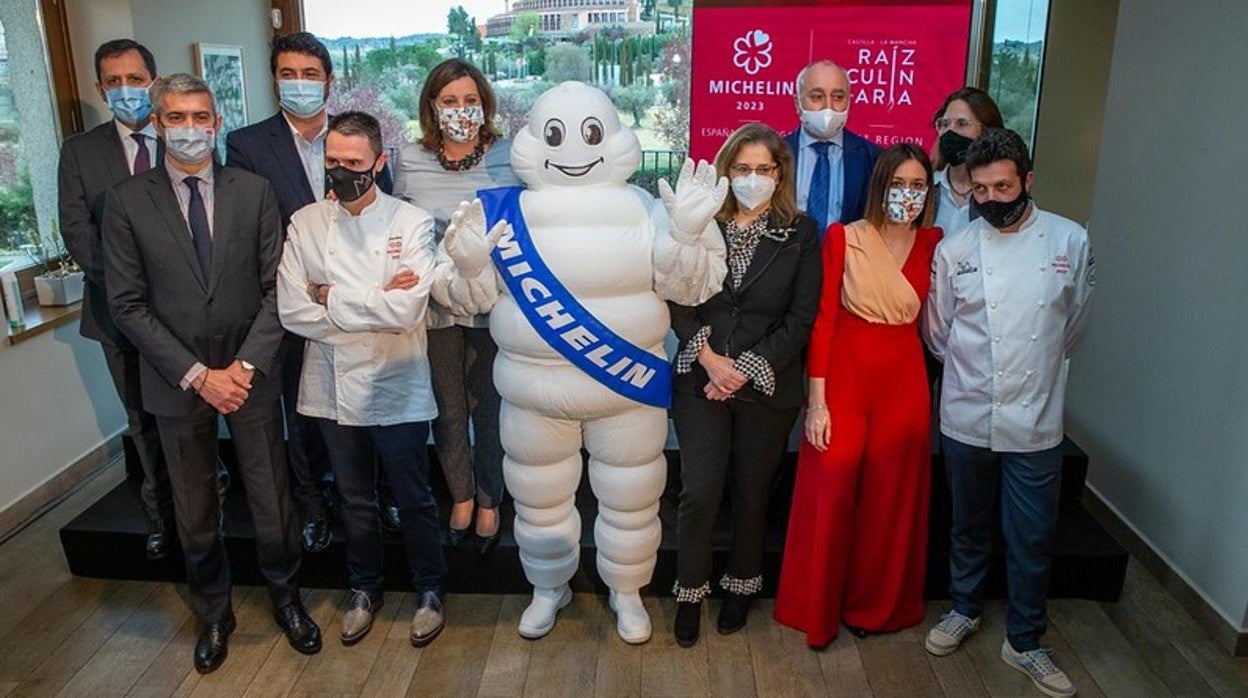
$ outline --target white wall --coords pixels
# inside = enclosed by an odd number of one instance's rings
[[[1243,68],[1248,62],[1248,6],[1241,0],[1206,0],[1178,5],[1170,0],[1121,0],[1091,218],[1091,233],[1098,263],[1098,297],[1087,342],[1073,364],[1068,407],[1068,430],[1091,455],[1090,485],[1237,629],[1248,630],[1248,316],[1248,234],[1244,212],[1244,174],[1248,156],[1248,95]]]

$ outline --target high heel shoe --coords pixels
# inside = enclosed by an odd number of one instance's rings
[[[460,529],[448,527],[445,539],[445,545],[451,548],[457,548],[469,537],[472,532],[470,527]]]
[[[479,555],[484,556],[491,552],[497,545],[499,541],[501,532],[501,526],[494,534],[487,536],[482,536],[478,534],[478,539],[477,550]]]

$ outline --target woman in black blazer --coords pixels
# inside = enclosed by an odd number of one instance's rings
[[[680,348],[675,361],[673,416],[680,446],[682,487],[678,520],[678,558],[676,640],[686,648],[698,641],[701,602],[710,592],[712,530],[727,483],[731,482],[733,536],[727,569],[718,584],[728,593],[717,622],[719,633],[732,633],[744,627],[751,600],[762,587],[761,565],[768,499],[772,482],[803,399],[803,354],[818,307],[822,276],[816,223],[797,210],[793,156],[775,131],[762,123],[750,123],[737,130],[718,153],[715,163],[718,175],[731,177],[731,191],[717,217],[727,243],[729,272],[721,292],[696,308],[669,304]]]

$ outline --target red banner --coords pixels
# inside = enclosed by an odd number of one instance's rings
[[[729,134],[745,122],[763,121],[785,134],[799,126],[796,108],[794,79],[802,68],[815,60],[830,59],[848,70],[852,99],[847,128],[884,147],[900,142],[920,143],[929,150],[936,137],[930,120],[934,111],[947,94],[964,85],[969,37],[970,0],[961,3],[917,4],[871,4],[771,7],[695,7],[693,15],[690,154],[710,161]]]

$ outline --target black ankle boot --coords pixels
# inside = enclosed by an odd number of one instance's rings
[[[678,602],[674,624],[674,635],[679,646],[686,648],[692,647],[698,640],[700,631],[701,601],[693,602]]]
[[[720,634],[730,634],[741,630],[746,624],[749,610],[753,600],[753,595],[738,594],[729,592],[724,601],[718,616],[717,629]]]

